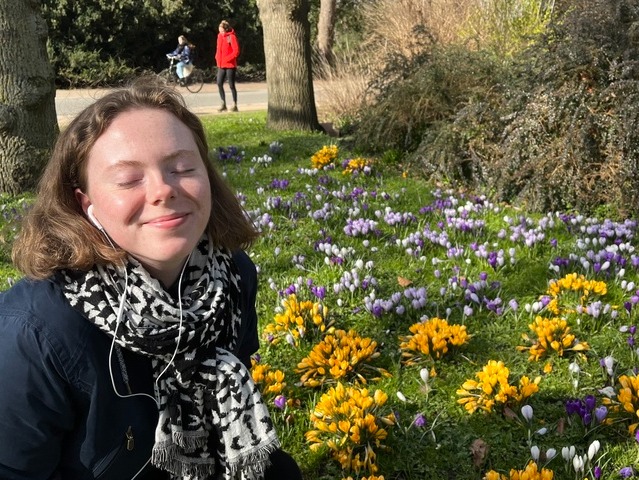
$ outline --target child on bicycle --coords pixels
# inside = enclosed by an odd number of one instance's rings
[[[190,71],[190,67],[192,63],[191,55],[193,46],[188,41],[184,35],[180,35],[178,38],[178,44],[175,50],[167,55],[167,58],[171,59],[172,58],[178,61],[176,68],[176,73],[178,77],[178,82],[183,87],[186,83],[186,79]]]

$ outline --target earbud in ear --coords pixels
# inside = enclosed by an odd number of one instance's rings
[[[87,209],[86,213],[89,220],[93,223],[95,227],[104,232],[104,228],[94,215],[93,210],[93,205],[90,205]]]

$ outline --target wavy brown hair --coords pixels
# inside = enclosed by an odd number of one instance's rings
[[[127,87],[112,91],[82,111],[58,137],[51,156],[38,185],[36,201],[23,221],[21,230],[14,244],[12,255],[15,266],[28,277],[38,279],[46,278],[59,269],[88,270],[97,264],[122,264],[128,252],[112,246],[102,233],[89,222],[75,196],[76,187],[86,191],[86,170],[88,156],[94,144],[120,113],[137,109],[154,108],[169,111],[190,129],[207,170],[211,188],[212,207],[207,229],[215,245],[233,250],[248,247],[258,236],[257,230],[246,214],[235,194],[208,160],[208,147],[203,126],[197,116],[188,110],[181,96],[172,89],[161,84],[153,77],[142,77]]]

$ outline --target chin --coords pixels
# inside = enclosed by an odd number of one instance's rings
[[[186,243],[180,242],[180,244],[172,245],[167,245],[168,241],[163,243],[157,244],[151,255],[158,262],[167,263],[180,262],[190,254],[197,244],[197,242],[192,242]]]

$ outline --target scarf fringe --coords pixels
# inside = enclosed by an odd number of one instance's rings
[[[239,472],[243,474],[242,478],[248,480],[261,480],[264,476],[266,470],[270,465],[270,455],[281,447],[279,442],[276,438],[273,442],[242,456],[236,460],[232,461],[227,460],[227,467],[231,474],[231,478],[236,478]]]
[[[214,464],[195,464],[182,461],[179,459],[175,458],[161,467],[163,469],[180,478],[188,478],[194,480],[211,478],[215,473],[215,469]]]
[[[151,459],[152,464],[158,466],[164,465],[169,459],[174,458],[177,454],[178,446],[172,443],[166,444],[158,444],[156,443],[152,450],[152,454]]]
[[[202,433],[192,434],[186,433],[182,431],[173,431],[172,434],[173,441],[187,452],[195,450],[196,448],[200,448],[206,445],[208,440],[208,433]]]
[[[203,459],[199,462],[193,462],[193,459],[178,455],[179,447],[173,443],[167,446],[159,448],[156,446],[152,451],[151,463],[157,467],[180,477],[196,478],[207,478],[215,474],[215,461],[213,458]]]

